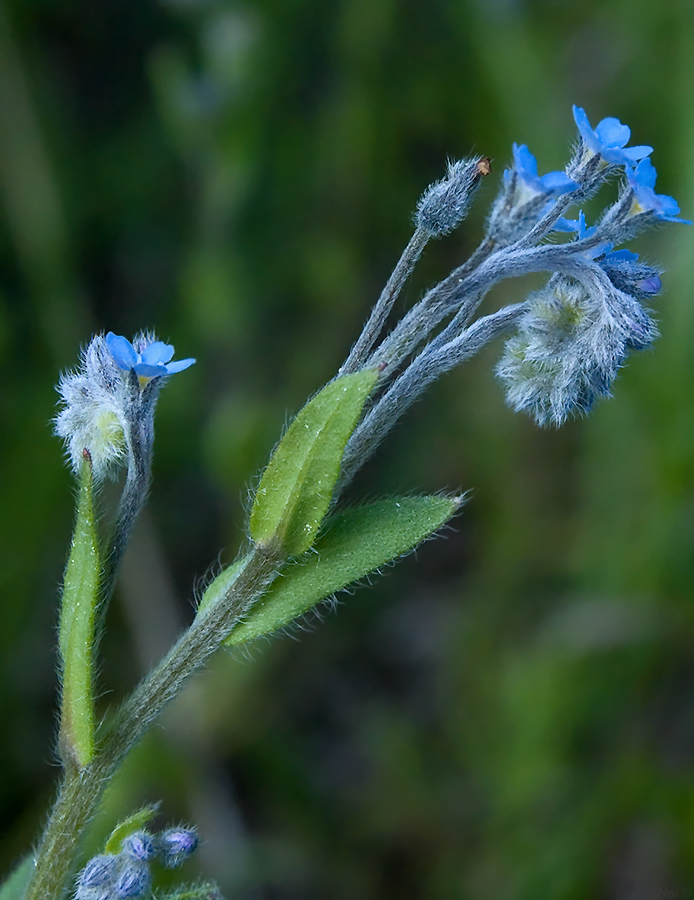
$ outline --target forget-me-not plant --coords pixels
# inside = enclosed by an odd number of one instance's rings
[[[573,107],[579,140],[565,170],[539,174],[536,159],[525,144],[513,144],[512,159],[487,219],[485,235],[474,253],[420,298],[399,321],[391,322],[394,304],[429,240],[451,233],[464,220],[482,181],[491,175],[490,159],[480,156],[450,163],[444,177],[424,191],[414,214],[415,231],[338,374],[300,410],[273,453],[255,491],[247,525],[248,541],[238,558],[206,586],[192,624],[119,709],[98,723],[96,674],[97,627],[112,593],[123,553],[150,486],[156,400],[161,389],[195,360],[173,361],[173,347],[144,332],[131,340],[111,333],[95,336],[84,350],[80,367],[60,380],[61,409],[54,423],[79,483],[76,525],[64,579],[59,632],[61,689],[59,751],[65,774],[60,793],[37,851],[17,869],[0,893],[0,900],[55,900],[70,891],[75,900],[150,898],[159,867],[174,868],[184,863],[199,842],[194,829],[183,827],[152,833],[153,808],[142,809],[116,826],[101,854],[81,860],[80,847],[105,789],[126,756],[191,676],[222,645],[234,647],[282,628],[331,595],[415,547],[449,520],[463,504],[460,496],[405,497],[344,508],[339,505],[346,486],[407,409],[433,381],[498,337],[506,339],[496,371],[510,405],[544,425],[560,425],[608,395],[629,353],[650,346],[658,331],[648,307],[661,289],[661,270],[620,245],[659,223],[683,222],[675,199],[655,193],[656,174],[647,145],[629,147],[630,129],[614,118],[605,118],[593,129],[583,109]],[[481,306],[491,289],[504,279],[540,272],[549,274],[545,285],[521,302],[481,313]],[[93,499],[97,485],[123,467],[126,472],[113,526],[105,531]],[[617,195],[590,224],[583,213],[584,203],[615,177],[621,181]],[[213,884],[197,884],[157,897],[219,897]]]

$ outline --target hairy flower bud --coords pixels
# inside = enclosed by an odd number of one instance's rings
[[[481,177],[491,171],[488,158],[478,157],[455,162],[449,162],[446,177],[430,185],[419,200],[415,216],[416,225],[426,231],[434,238],[450,233],[460,224],[467,214],[474,191],[480,183]]]
[[[507,342],[495,373],[506,385],[508,403],[517,411],[526,411],[541,425],[551,424],[560,425],[568,418],[587,412],[598,397],[609,396],[612,383],[629,350],[646,347],[657,333],[655,323],[632,297],[616,290],[608,294],[590,290],[582,283],[564,276],[554,276],[545,288],[529,297],[529,311],[520,322],[517,334]]]
[[[162,833],[158,839],[158,856],[165,868],[177,868],[194,852],[198,845],[198,836],[194,829],[172,828]]]
[[[640,261],[637,254],[627,250],[618,250],[607,254],[598,262],[616,288],[640,301],[649,300],[662,289],[662,283],[660,277],[661,269]]]
[[[113,897],[122,900],[129,898],[140,898],[149,892],[151,885],[151,873],[147,864],[141,861],[129,860],[123,864],[114,887]]]
[[[154,843],[151,836],[142,830],[129,835],[123,840],[122,851],[125,855],[133,859],[141,861],[146,861],[152,858],[155,853]]]
[[[117,856],[108,854],[103,854],[93,857],[89,861],[81,872],[78,878],[78,885],[81,887],[90,888],[99,887],[110,884],[115,879],[117,864]]]

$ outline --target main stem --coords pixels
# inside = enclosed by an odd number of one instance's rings
[[[152,670],[123,704],[108,727],[102,747],[90,765],[81,770],[68,769],[36,855],[34,876],[23,900],[60,900],[69,877],[74,872],[75,860],[86,827],[94,816],[104,790],[130,750],[135,746],[167,705],[181,690],[192,673],[204,664],[239,620],[276,576],[281,560],[273,553],[256,547],[251,552],[246,563],[226,598],[213,605],[197,618],[160,663]]]

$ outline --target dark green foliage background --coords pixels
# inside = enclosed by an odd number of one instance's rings
[[[173,380],[160,399],[153,496],[128,557],[102,643],[102,708],[120,698],[191,617],[192,583],[234,553],[242,538],[246,493],[288,417],[337,369],[410,233],[410,212],[427,183],[441,174],[446,158],[475,150],[496,160],[473,213],[458,234],[431,248],[399,309],[472,250],[515,140],[529,144],[544,172],[562,166],[574,133],[570,103],[584,105],[593,123],[610,114],[630,124],[635,143],[652,143],[661,191],[677,196],[685,215],[694,216],[694,5],[688,0],[245,0],[5,0],[0,7],[0,439],[1,870],[32,844],[54,792],[56,599],[71,526],[73,486],[50,428],[56,380],[94,330],[153,328],[198,364]],[[197,822],[205,843],[190,869],[218,879],[228,899],[478,898],[647,900],[694,890],[694,279],[693,230],[675,226],[635,241],[635,249],[668,268],[657,310],[663,335],[653,351],[634,356],[615,386],[615,398],[561,431],[542,431],[507,409],[492,373],[499,346],[445,379],[409,414],[353,486],[352,497],[474,488],[457,527],[339,605],[314,631],[260,645],[246,657],[218,655],[130,760],[94,829],[92,847],[119,816],[161,797],[165,821]],[[536,282],[503,285],[488,303],[520,299]]]

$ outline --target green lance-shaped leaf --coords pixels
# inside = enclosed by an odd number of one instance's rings
[[[461,506],[462,498],[432,497],[389,499],[358,507],[333,516],[327,521],[324,533],[316,540],[313,550],[304,561],[289,568],[274,582],[268,591],[232,631],[224,643],[228,646],[238,645],[281,628],[306,612],[322,600],[413,548],[443,525]],[[200,608],[219,597],[204,596]]]
[[[377,369],[362,371],[336,379],[325,387],[299,412],[276,449],[261,479],[250,515],[250,532],[254,541],[261,546],[275,545],[287,556],[298,556],[310,547],[330,504],[345,446],[356,425],[364,405],[376,381]]]
[[[60,619],[59,644],[62,666],[62,695],[60,745],[63,760],[82,768],[92,760],[94,749],[93,652],[95,637],[95,620],[99,594],[100,563],[97,530],[93,499],[93,478],[91,460],[86,452],[81,468],[76,523],[64,581]]]
[[[158,813],[159,804],[144,807],[120,822],[114,829],[106,842],[104,849],[104,853],[109,854],[118,854],[122,848],[123,841],[132,834],[143,829]]]
[[[0,886],[0,900],[23,900],[28,886],[34,871],[34,859],[30,856],[23,860]]]

